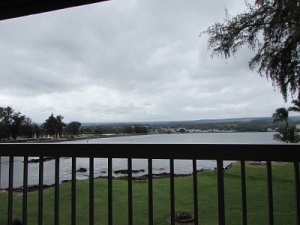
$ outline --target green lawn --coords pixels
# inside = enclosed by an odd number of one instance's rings
[[[293,164],[277,164],[272,166],[273,182],[275,224],[282,225],[291,225],[295,224],[295,198],[293,176]],[[246,173],[248,220],[248,225],[264,225],[268,224],[268,203],[266,173],[265,166],[255,167],[246,166]],[[201,225],[214,225],[218,224],[217,194],[217,177],[215,171],[198,172],[198,189],[199,217]],[[230,169],[225,171],[225,200],[226,224],[231,225],[238,225],[242,224],[240,167],[237,163]],[[153,180],[154,225],[165,225],[170,224],[168,218],[170,214],[170,198],[169,194],[170,186],[170,182],[169,178],[158,178]],[[120,179],[113,179],[113,225],[121,225],[128,224],[127,189],[127,181]],[[133,182],[133,219],[134,224],[139,225],[148,224],[148,182]],[[176,211],[184,211],[193,212],[193,195],[192,176],[175,178],[175,199]],[[107,205],[108,205],[107,194],[107,179],[95,179],[95,225],[106,225],[108,216]],[[89,184],[89,180],[77,181],[77,225],[87,225],[89,222],[89,204],[88,200]],[[65,225],[71,225],[71,182],[60,184],[60,224]],[[54,225],[54,188],[44,189],[44,212],[43,225]],[[38,206],[38,191],[28,193],[28,224],[33,225],[37,224]],[[7,192],[0,192],[0,225],[7,225]],[[22,220],[22,197],[19,193],[14,196],[13,208],[14,206],[13,218]]]

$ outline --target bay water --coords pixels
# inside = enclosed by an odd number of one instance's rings
[[[90,139],[72,141],[56,142],[52,144],[279,144],[283,144],[273,139],[273,132],[241,132],[237,133],[193,133],[159,134],[155,134],[132,136],[125,136]],[[23,182],[23,157],[14,157],[14,179],[13,183],[15,188],[22,186]],[[60,182],[71,180],[72,164],[71,158],[60,158]],[[192,160],[174,160],[175,174],[192,174]],[[94,177],[103,177],[107,176],[108,162],[107,158],[95,158]],[[49,185],[53,184],[55,179],[54,160],[44,162],[44,184]],[[9,157],[1,157],[1,176],[0,189],[8,188],[8,179]],[[29,163],[28,167],[28,185],[37,185],[39,181],[39,163]],[[169,160],[163,159],[153,159],[153,174],[160,174],[169,173]],[[132,164],[132,169],[138,171],[132,176],[142,176],[148,174],[147,167],[147,159],[133,159]],[[115,171],[127,169],[127,159],[113,159],[113,176],[115,177],[124,175],[118,173],[114,173]],[[197,170],[208,169],[214,169],[216,166],[216,160],[197,160]],[[85,158],[77,158],[76,163],[77,169],[82,168],[89,168],[89,159]],[[80,180],[89,178],[89,171],[84,172],[77,172],[76,179]],[[224,167],[225,167],[234,161],[224,161]],[[36,158],[30,157],[29,160]]]

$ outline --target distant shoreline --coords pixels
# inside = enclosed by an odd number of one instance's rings
[[[145,134],[114,134],[112,135],[103,135],[83,136],[72,138],[61,138],[57,139],[49,138],[33,139],[27,140],[14,140],[4,141],[0,141],[0,145],[2,143],[8,143],[6,144],[13,143],[51,143],[64,142],[69,141],[88,140],[93,139],[108,138],[113,137],[132,136],[147,135]]]
[[[140,136],[149,135],[170,134],[175,134],[173,133],[156,133],[138,134],[134,133],[136,134],[111,134],[107,135],[103,134],[85,135],[78,136],[73,138],[61,138],[57,139],[49,138],[41,138],[31,139],[25,140],[27,139],[17,140],[9,140],[3,141],[5,140],[0,140],[0,144],[3,143],[3,144],[24,143],[48,143],[67,142],[83,140],[99,139],[103,138],[118,137]],[[254,131],[248,132],[250,131],[244,132],[236,132],[220,131],[216,132],[189,132],[179,133],[177,134],[206,133],[204,134],[211,133],[274,133],[274,131]]]

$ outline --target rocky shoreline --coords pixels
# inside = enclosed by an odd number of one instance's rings
[[[125,136],[129,136],[146,135],[144,134],[114,134],[110,135],[93,135],[79,136],[72,138],[61,138],[57,139],[49,138],[42,138],[30,139],[12,140],[0,141],[0,143],[52,143],[70,141],[86,140],[93,139],[105,138],[116,137]]]
[[[119,179],[128,180],[128,175],[129,171],[125,169],[120,169],[122,170],[117,170],[113,172],[116,174],[121,174],[124,176],[113,177],[113,179]],[[136,176],[132,176],[132,181],[145,181],[149,178],[149,174],[144,174],[146,175]],[[165,178],[170,177],[170,173],[163,172],[163,173],[152,174],[152,178],[154,179],[161,178]],[[27,192],[29,192],[36,191],[40,189],[40,185],[30,185],[28,186],[27,187]],[[14,192],[16,192],[20,193],[24,191],[23,185],[19,187],[13,189]],[[193,173],[188,173],[190,174],[174,174],[174,177],[184,177],[193,175]],[[55,184],[48,185],[44,184],[43,183],[42,188],[45,189],[50,188],[55,186]],[[134,174],[141,172],[146,172],[144,171],[146,170],[143,169],[139,170],[132,170],[131,173]],[[87,172],[87,169],[82,167],[83,168],[79,168],[76,172]],[[106,179],[109,177],[107,176],[98,176],[93,179]],[[231,163],[224,168],[224,171],[229,169],[232,167],[233,163]],[[29,162],[34,163],[38,163],[40,159],[33,159]],[[60,184],[70,182],[72,182],[72,180],[62,180]],[[42,159],[45,161],[52,160],[55,158],[49,157]],[[196,171],[196,173],[201,172],[208,170],[209,169],[201,169]],[[0,191],[9,191],[9,187],[4,189],[0,189]],[[214,168],[214,172],[218,169]],[[78,181],[80,180],[75,180]]]
[[[147,174],[140,176],[132,176],[132,181],[147,181],[149,175]],[[170,173],[167,173],[163,172],[165,173],[152,174],[152,178],[154,179],[161,178],[165,178],[170,177]],[[40,186],[38,185],[31,185],[27,186],[27,192],[31,192],[36,191],[40,189]],[[127,177],[128,171],[122,170],[122,172],[116,172],[124,174],[124,176],[114,177],[113,178],[113,179],[117,179],[128,180],[128,175]],[[13,192],[21,193],[25,190],[24,189],[22,185],[21,187],[13,188]],[[193,174],[191,173],[189,174],[174,174],[174,177],[183,177],[190,176]],[[47,189],[55,186],[55,184],[48,185],[44,184],[43,186],[42,184],[42,189]],[[98,176],[93,179],[108,179],[108,176]],[[72,180],[62,180],[60,184],[70,182],[72,182]],[[4,188],[6,189],[0,189],[0,191],[9,191],[9,188]],[[196,172],[201,172],[206,171],[203,169]],[[75,181],[79,181],[81,180],[77,180]],[[79,172],[81,171],[76,171]]]

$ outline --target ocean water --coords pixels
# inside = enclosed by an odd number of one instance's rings
[[[129,136],[113,137],[94,139],[65,142],[53,143],[54,144],[158,144],[215,144],[213,143],[224,144],[278,144],[278,141],[273,140],[273,132],[252,132],[250,133],[194,133],[172,134],[164,134]],[[23,178],[23,157],[14,157],[14,187],[18,187],[22,186]],[[72,162],[70,158],[60,158],[60,181],[71,180]],[[192,160],[175,160],[174,163],[175,169],[174,174],[192,174]],[[94,177],[107,176],[108,166],[108,160],[105,158],[95,158]],[[44,162],[44,184],[49,185],[53,184],[55,176],[54,173],[54,160]],[[170,161],[165,159],[153,159],[153,174],[169,173]],[[132,164],[133,170],[139,171],[132,176],[142,176],[148,174],[148,168],[147,159],[133,159]],[[1,179],[0,188],[8,188],[8,173],[9,161],[8,157],[1,157]],[[39,163],[29,163],[28,184],[31,185],[37,185],[39,181]],[[113,176],[124,176],[114,171],[127,169],[127,159],[113,159]],[[216,166],[216,160],[197,160],[197,170],[208,169],[214,169]],[[77,158],[76,163],[77,170],[78,168],[89,168],[89,159],[85,158]],[[76,177],[79,180],[89,178],[89,171],[86,172],[77,172]],[[224,161],[224,167],[225,167],[234,161]],[[30,156],[29,160],[35,158]]]
[[[81,144],[89,144],[87,143],[96,144],[155,144],[153,143],[160,144],[216,144],[214,143],[221,144],[274,144],[283,143],[277,141],[273,139],[274,132],[239,132],[237,133],[185,133],[163,134],[152,134],[148,135],[128,136],[112,137],[93,139],[85,140],[81,140],[66,142],[61,142],[64,144],[76,143]]]

